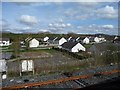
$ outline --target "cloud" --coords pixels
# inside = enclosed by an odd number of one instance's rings
[[[69,23],[65,24],[69,27],[72,25]]]
[[[48,24],[48,29],[50,32],[57,33],[61,33],[66,32],[66,29],[71,28],[72,24],[71,26],[71,23],[65,23],[63,19],[60,18],[58,19],[53,22]]]
[[[116,9],[112,6],[108,6],[108,5],[104,7],[97,10],[96,13],[98,17],[102,18],[113,19],[118,17],[118,13]]]
[[[103,25],[102,27],[106,29],[113,29],[115,27],[112,25]]]
[[[7,20],[3,19],[1,19],[0,22],[0,26],[4,27],[8,27],[9,25]]]
[[[84,3],[86,2],[80,2],[75,4],[79,4],[78,5],[74,7],[70,7],[66,9],[63,10],[64,14],[65,17],[70,19],[73,20],[80,20],[95,19],[117,19],[118,15],[118,11],[116,7],[115,9],[115,7],[110,5],[112,3],[107,3],[107,4],[107,5],[106,4],[106,3],[102,3],[98,2],[100,3],[96,2],[90,2]],[[106,6],[104,6],[104,5],[106,5]]]
[[[10,31],[11,30],[10,25],[7,20],[3,19],[1,19],[0,22],[0,26],[3,32],[4,31]]]
[[[49,32],[49,30],[45,29],[39,29],[39,32]]]
[[[90,24],[92,25],[84,26],[77,26],[77,28],[76,33],[89,34],[94,34],[101,33],[113,35],[113,34],[116,35],[118,34],[118,31],[116,30],[118,30],[116,26],[115,28],[115,26],[110,24],[106,25],[102,25]]]
[[[51,26],[50,27],[54,25],[51,23],[47,26]]]
[[[27,25],[34,25],[38,23],[38,19],[34,16],[26,15],[22,15],[19,20],[20,22],[21,23]]]
[[[33,28],[30,27],[24,27],[23,30],[29,30]]]

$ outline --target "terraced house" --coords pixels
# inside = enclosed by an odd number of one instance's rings
[[[9,46],[10,44],[10,39],[8,38],[0,38],[0,46]]]
[[[86,48],[84,46],[77,42],[66,42],[61,45],[62,48],[71,52],[77,52],[82,51],[86,51]]]

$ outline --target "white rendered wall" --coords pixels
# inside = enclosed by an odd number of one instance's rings
[[[79,52],[81,50],[82,51],[86,51],[85,47],[83,46],[79,43],[73,47],[71,51],[72,52]]]
[[[64,38],[61,38],[59,41],[59,45],[61,45],[66,42],[68,41]]]
[[[89,42],[89,38],[86,37],[83,41],[83,43],[88,44],[89,44],[90,40]]]
[[[39,45],[39,41],[35,39],[32,39],[29,43],[29,47],[38,47]]]

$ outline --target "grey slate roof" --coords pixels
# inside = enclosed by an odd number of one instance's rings
[[[11,58],[12,54],[13,53],[7,52],[3,52],[1,53],[0,54],[0,59],[6,59],[7,60]]]
[[[34,38],[37,40],[41,42],[43,40],[40,38]]]
[[[95,37],[91,37],[89,38],[90,42],[93,42]]]
[[[55,41],[59,41],[62,37],[57,37],[59,38],[55,39]]]
[[[69,49],[72,49],[78,42],[66,42],[61,45],[63,48]]]
[[[11,39],[7,38],[0,38],[0,41],[9,41]]]
[[[49,41],[50,40],[52,41],[57,37],[53,38],[55,37],[51,37],[47,40]]]

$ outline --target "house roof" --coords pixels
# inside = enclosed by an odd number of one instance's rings
[[[0,41],[9,41],[11,39],[7,38],[0,38]]]
[[[54,40],[57,41],[61,39],[62,38],[64,37],[59,37],[56,39]]]
[[[56,37],[54,38],[55,37],[51,37],[48,39],[53,41]]]
[[[63,48],[71,49],[77,44],[79,43],[77,42],[66,42],[61,45]]]
[[[27,42],[28,42],[33,39],[30,37],[29,37],[24,40]]]
[[[7,53],[3,52],[1,53],[0,54],[0,59],[10,59],[12,55],[12,53],[5,52]]]
[[[96,37],[90,37],[89,39],[90,41],[94,41],[94,38]]]
[[[40,38],[35,38],[36,40],[41,41],[43,40]]]

